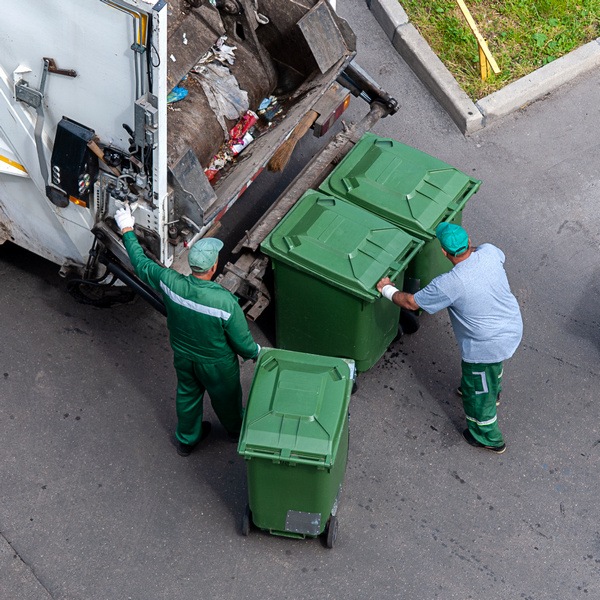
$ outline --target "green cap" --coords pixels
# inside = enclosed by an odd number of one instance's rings
[[[192,270],[200,273],[208,271],[216,262],[218,257],[219,252],[223,246],[223,242],[216,238],[204,238],[197,241],[190,250],[188,256],[189,265]]]
[[[440,242],[443,249],[451,255],[456,256],[462,254],[468,249],[469,243],[469,238],[465,229],[458,225],[452,224],[453,223],[441,222],[436,228],[436,236]]]

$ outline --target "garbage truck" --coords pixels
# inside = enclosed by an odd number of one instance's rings
[[[161,310],[160,298],[135,278],[114,220],[115,211],[128,203],[134,212],[137,234],[147,254],[163,265],[184,270],[186,250],[201,237],[214,233],[220,220],[261,172],[273,163],[279,149],[311,128],[316,136],[324,135],[355,95],[371,105],[364,119],[331,138],[235,248],[237,262],[227,264],[219,281],[242,299],[249,318],[256,318],[272,299],[262,280],[268,259],[260,254],[259,244],[303,192],[319,183],[351,147],[379,119],[397,111],[398,104],[356,62],[355,35],[328,0],[16,0],[3,0],[0,34],[0,243],[11,241],[57,264],[80,298],[102,303],[105,289],[123,282]]]

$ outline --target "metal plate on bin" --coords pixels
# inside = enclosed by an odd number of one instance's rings
[[[286,518],[286,525],[285,530],[290,532],[315,536],[319,535],[320,531],[321,513],[313,513],[290,510],[288,510]]]

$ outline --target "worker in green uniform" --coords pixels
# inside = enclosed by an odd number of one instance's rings
[[[242,393],[238,355],[245,359],[255,359],[261,347],[253,340],[244,314],[233,294],[211,280],[216,271],[219,251],[224,244],[216,238],[204,238],[195,243],[189,251],[188,260],[192,273],[187,276],[159,265],[145,255],[133,230],[135,220],[127,204],[116,212],[115,220],[123,235],[123,240],[136,275],[161,294],[167,310],[167,321],[177,377],[176,408],[178,422],[173,441],[179,455],[188,456],[197,444],[207,437],[211,428],[210,422],[202,421],[204,392],[208,391],[214,411],[227,432],[229,439],[235,442],[239,436],[242,420]]]

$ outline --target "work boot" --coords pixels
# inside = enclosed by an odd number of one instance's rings
[[[481,443],[476,440],[472,435],[469,429],[465,429],[462,434],[467,443],[474,447],[488,450],[497,454],[501,454],[505,452],[506,448],[506,444],[502,444],[501,446],[489,446]]]
[[[190,455],[194,450],[203,440],[207,438],[211,431],[212,427],[211,423],[207,421],[202,421],[201,435],[199,441],[193,445],[186,444],[181,442],[177,439],[175,435],[173,437],[173,443],[179,456],[186,457]]]
[[[462,391],[462,390],[459,385],[459,387],[455,389],[457,395],[461,397],[463,396]],[[500,404],[501,391],[500,393],[499,391],[496,401],[496,406],[499,406]]]

